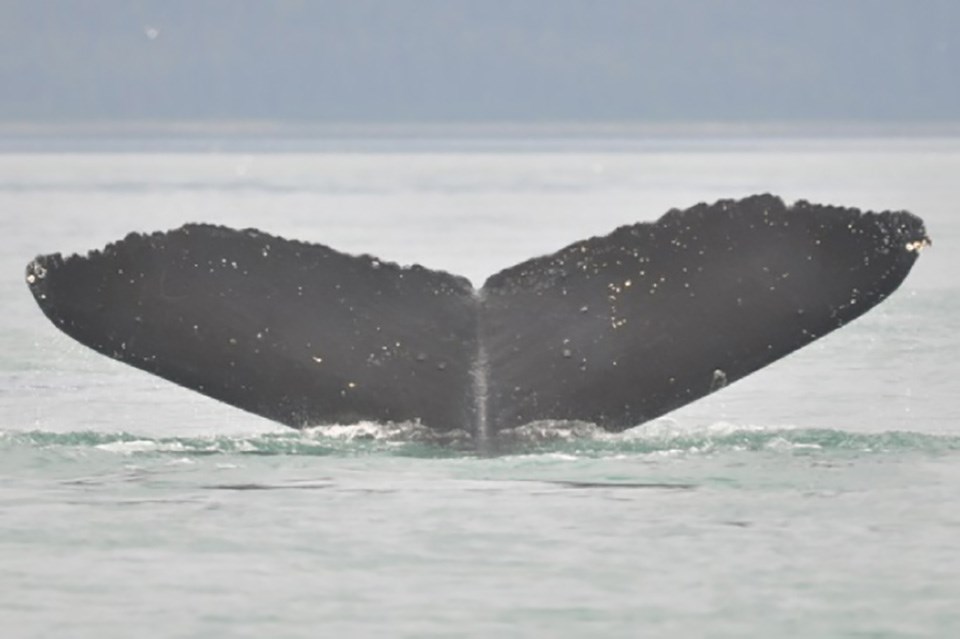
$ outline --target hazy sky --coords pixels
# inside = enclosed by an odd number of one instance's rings
[[[254,119],[329,122],[775,120],[960,120],[960,3],[955,0],[104,0],[2,0],[0,10],[0,120],[39,121],[193,119]]]

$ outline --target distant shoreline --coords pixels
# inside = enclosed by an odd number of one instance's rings
[[[960,122],[840,121],[680,122],[464,122],[436,123],[282,122],[229,120],[195,121],[138,121],[0,122],[0,152],[268,152],[507,151],[514,150],[545,151],[634,151],[655,150],[662,147],[717,150],[783,144],[802,145],[820,141],[848,141],[855,143],[893,139],[927,144],[960,139]]]

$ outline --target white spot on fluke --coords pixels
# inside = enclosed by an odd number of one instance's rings
[[[46,269],[41,264],[34,262],[32,266],[32,271],[31,275],[35,276],[35,280],[31,281],[28,275],[28,282],[32,283],[36,280],[44,279],[46,275]]]
[[[723,370],[718,368],[713,371],[710,388],[711,392],[718,390],[726,386],[728,382],[726,374]]]

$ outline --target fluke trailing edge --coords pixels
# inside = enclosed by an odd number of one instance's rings
[[[99,352],[225,402],[294,427],[332,423],[418,421],[436,431],[464,430],[480,440],[537,420],[579,420],[617,432],[656,417],[729,384],[858,317],[892,293],[907,275],[921,248],[929,243],[921,220],[906,212],[871,213],[799,202],[789,207],[772,195],[761,195],[669,212],[655,222],[622,227],[607,236],[588,239],[494,274],[478,291],[464,278],[415,266],[403,267],[368,256],[349,256],[324,246],[287,240],[256,231],[195,224],[153,235],[133,235],[85,256],[40,256],[28,265],[26,279],[43,312],[65,333]]]

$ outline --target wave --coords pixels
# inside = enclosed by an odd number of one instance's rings
[[[661,421],[616,434],[608,433],[593,425],[573,422],[539,422],[501,433],[498,455],[564,454],[579,457],[605,457],[622,455],[699,456],[738,452],[766,452],[776,454],[825,454],[838,453],[879,454],[916,452],[925,453],[948,453],[960,450],[960,437],[905,431],[869,433],[842,430],[740,425],[721,422],[691,427],[678,425],[669,421]],[[438,435],[417,424],[360,424],[318,427],[298,431],[254,434],[181,437],[148,437],[127,432],[78,431],[57,433],[37,430],[0,432],[0,452],[18,449],[88,449],[129,456],[279,455],[302,456],[352,456],[375,455],[433,458],[466,457],[477,456],[468,435],[458,432]]]

